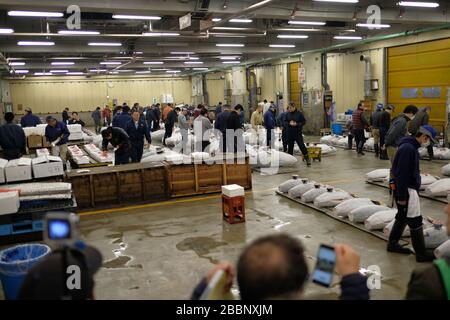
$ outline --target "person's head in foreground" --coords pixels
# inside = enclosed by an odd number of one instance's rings
[[[14,113],[10,112],[6,112],[4,116],[4,120],[8,123],[11,123],[14,119]]]
[[[418,108],[416,106],[412,105],[408,105],[404,110],[403,112],[408,118],[412,120],[418,111]]]
[[[436,140],[437,132],[432,126],[426,125],[419,127],[419,130],[416,135],[416,138],[422,147],[428,147],[431,143],[436,144],[438,144],[438,141]]]
[[[67,249],[66,259],[62,250],[55,250],[29,270],[23,283],[18,298],[20,300],[81,300],[94,299],[94,275],[98,271],[102,264],[102,257],[100,252],[94,248],[89,246],[85,246],[81,249]],[[66,274],[67,266],[76,266],[71,270],[79,270],[80,279],[70,278],[71,275],[75,275],[76,271],[70,274]]]
[[[53,116],[47,116],[46,119],[46,123],[50,126],[55,127],[57,123],[56,117],[55,119]]]
[[[291,112],[295,112],[296,110],[295,104],[292,102],[290,103],[289,103],[288,107],[288,111]]]

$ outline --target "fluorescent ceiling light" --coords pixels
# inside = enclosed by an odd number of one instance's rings
[[[135,54],[139,54],[139,55],[144,53],[140,51],[136,51],[138,52],[132,52]]]
[[[59,29],[58,34],[69,35],[99,35],[100,33],[101,32],[95,31],[90,31],[72,30],[60,30]]]
[[[199,57],[189,57],[188,60],[199,60]]]
[[[208,68],[193,68],[193,70],[197,71],[208,70]]]
[[[166,71],[170,69],[168,69],[152,69],[152,71]]]
[[[35,72],[34,75],[39,76],[50,76],[53,74],[49,72]]]
[[[276,48],[295,48],[295,45],[285,44],[270,44],[269,47]]]
[[[9,65],[12,66],[24,66],[25,64],[25,62],[10,62]]]
[[[269,2],[274,1],[272,0],[263,0],[248,7],[247,9],[253,9],[263,5]]]
[[[146,61],[142,63],[145,65],[161,65],[165,63],[161,61],[160,61]]]
[[[278,35],[277,38],[284,39],[306,39],[310,37],[307,35]]]
[[[122,44],[121,43],[113,42],[91,42],[87,44],[90,46],[122,46]]]
[[[54,70],[50,70],[51,73],[66,73],[70,71],[68,70],[64,70],[60,69],[62,70],[55,69]]]
[[[238,31],[242,31],[253,30],[250,28],[234,27],[214,27],[211,29],[216,30],[221,30]]]
[[[217,47],[243,47],[246,45],[242,44],[216,44]]]
[[[9,11],[8,14],[10,16],[32,17],[63,17],[63,13],[57,12],[46,12],[28,11]]]
[[[67,72],[66,75],[82,75],[85,73],[81,72]]]
[[[276,31],[280,31],[297,32],[318,32],[325,31],[322,29],[304,28],[277,28]]]
[[[360,36],[334,36],[334,39],[339,40],[362,40],[362,37]]]
[[[326,22],[322,22],[304,21],[298,21],[292,20],[288,22],[288,24],[295,25],[313,25],[322,26],[326,25]]]
[[[59,65],[73,65],[76,63],[72,62],[53,62],[50,64],[55,66]]]
[[[177,55],[186,55],[195,54],[195,52],[170,52],[170,54]]]
[[[433,2],[425,2],[407,1],[401,1],[397,4],[400,6],[415,7],[434,8],[435,8],[439,7],[439,3]]]
[[[354,29],[347,29],[349,30],[345,30],[345,32],[352,32],[353,33],[357,31]]]
[[[115,71],[120,72],[125,72],[123,73],[128,72],[132,72],[135,70],[127,69],[120,69]]]
[[[179,33],[171,32],[145,32],[141,35],[151,37],[157,37],[174,36],[180,36],[180,34]]]
[[[149,74],[152,72],[148,70],[144,71],[137,71],[134,73],[139,74]]]
[[[359,0],[312,0],[316,2],[320,2],[337,3],[359,3]]]
[[[108,70],[104,69],[89,69],[90,72],[105,72]]]
[[[355,26],[360,27],[364,27],[372,29],[386,28],[390,28],[391,26],[388,24],[371,24],[363,23],[359,23]]]
[[[100,62],[101,65],[118,65],[122,64],[122,62],[116,61],[103,61],[105,62]]]
[[[248,19],[230,19],[229,22],[236,23],[250,23],[254,20]]]
[[[22,46],[51,46],[55,45],[55,43],[50,41],[19,41],[18,40],[17,45]]]
[[[178,70],[167,70],[166,73],[179,73],[182,71]]]
[[[217,38],[246,38],[246,36],[242,35],[234,35],[218,34],[214,34],[213,36]]]
[[[212,21],[214,22],[218,22],[222,20],[221,18],[213,18]]]
[[[233,60],[240,59],[240,57],[234,56],[221,56],[220,59],[223,60]]]
[[[120,73],[116,71],[113,71],[109,72],[109,74],[118,74]]]
[[[239,61],[224,61],[221,63],[226,64],[238,64],[241,62]]]
[[[14,30],[10,28],[0,28],[0,34],[9,34],[14,32]]]
[[[203,62],[199,61],[187,61],[183,63],[187,64],[203,64]]]
[[[12,73],[21,74],[25,74],[29,73],[29,70],[26,70],[22,69],[20,70],[16,70]]]
[[[84,60],[89,58],[83,57],[52,57],[49,59],[54,60]]]
[[[111,16],[113,17],[111,18],[118,19],[137,20],[161,20],[161,17],[157,16],[150,16],[132,15],[115,14]]]

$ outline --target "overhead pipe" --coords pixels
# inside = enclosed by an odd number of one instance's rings
[[[321,80],[323,88],[327,91],[330,90],[330,87],[327,80],[328,71],[327,66],[327,54],[326,52],[321,54],[321,75],[322,79]]]
[[[371,58],[367,56],[361,55],[360,57],[360,61],[363,62],[365,62],[365,68],[364,87],[365,97],[367,98],[371,97],[371,87],[372,73],[371,62]]]

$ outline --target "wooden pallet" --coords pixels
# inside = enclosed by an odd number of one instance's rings
[[[441,203],[448,204],[447,198],[445,197],[436,197],[427,195],[422,192],[419,192],[419,196],[424,198],[439,202]],[[389,187],[387,184],[380,182],[374,182],[366,180],[366,183],[369,184],[389,189]]]
[[[298,198],[294,198],[288,195],[277,190],[276,193],[277,194],[290,200],[315,210],[324,214],[334,219],[356,228],[360,230],[370,234],[378,238],[383,240],[388,241],[388,237],[381,231],[375,231],[366,229],[363,224],[354,223],[346,218],[338,216],[331,210],[324,208],[319,208],[315,206],[311,203],[307,203],[302,201]],[[402,239],[400,242],[401,245],[404,246],[409,244],[409,241]]]

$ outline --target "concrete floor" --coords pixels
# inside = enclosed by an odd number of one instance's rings
[[[88,243],[97,247],[103,254],[104,264],[96,277],[95,295],[97,299],[187,299],[195,285],[216,262],[224,260],[235,262],[246,243],[258,237],[272,233],[285,232],[301,239],[305,247],[311,271],[314,265],[316,253],[320,244],[347,243],[354,247],[361,255],[361,266],[378,265],[382,270],[382,289],[372,291],[372,299],[403,299],[411,271],[417,266],[414,256],[404,256],[385,252],[386,242],[377,238],[275,194],[276,187],[282,182],[290,178],[291,173],[268,176],[253,173],[253,190],[246,194],[246,216],[248,221],[244,224],[230,225],[222,221],[220,195],[211,195],[194,198],[183,198],[139,208],[120,208],[115,212],[86,214],[81,217],[81,233]],[[387,189],[369,185],[364,182],[365,173],[375,169],[389,167],[389,162],[374,159],[373,153],[367,153],[365,157],[357,157],[354,152],[339,149],[337,154],[323,158],[321,163],[316,162],[309,168],[300,163],[296,172],[302,177],[306,177],[336,186],[362,197],[367,197],[388,203],[389,197]],[[338,277],[331,289],[325,289],[311,283],[307,286],[306,298],[337,299],[339,291]],[[443,212],[444,204],[421,198],[423,213],[438,219],[446,219]],[[422,172],[439,175],[442,164],[421,161]],[[236,286],[232,292],[238,293]]]

